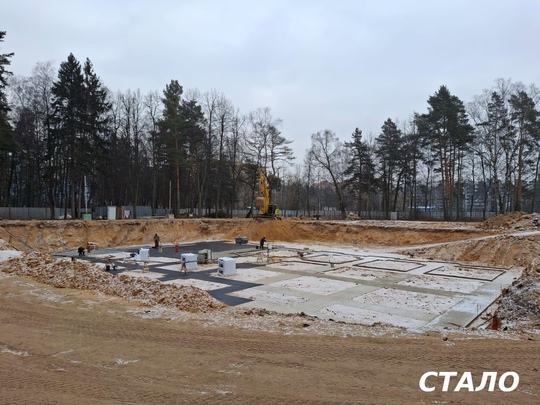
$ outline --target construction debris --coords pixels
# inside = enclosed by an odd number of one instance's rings
[[[102,267],[84,261],[58,260],[47,254],[33,252],[18,258],[13,258],[0,263],[0,270],[7,273],[30,277],[40,282],[59,288],[69,288],[95,291],[129,300],[136,300],[148,306],[157,304],[190,312],[208,312],[226,307],[226,305],[209,296],[206,292],[191,286],[181,286],[173,284],[165,284],[158,281],[143,277],[136,278],[121,274],[117,276],[103,272]]]

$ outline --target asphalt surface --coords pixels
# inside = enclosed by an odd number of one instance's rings
[[[180,272],[181,254],[186,253],[197,253],[202,250],[208,249],[212,252],[210,262],[218,266],[218,258],[251,251],[256,251],[258,244],[240,244],[222,241],[211,241],[207,242],[200,242],[180,244],[177,250],[175,245],[166,245],[159,249],[147,245],[143,245],[95,250],[79,257],[78,252],[67,252],[54,254],[55,257],[73,257],[105,266],[107,256],[125,252],[137,254],[141,248],[149,249],[151,260],[148,264],[148,271],[163,274],[159,281],[164,282],[182,279],[193,279],[210,282],[216,282],[215,273],[215,267],[204,270]],[[230,306],[240,305],[252,300],[228,294],[261,285],[256,283],[252,283],[223,278],[218,281],[228,287],[207,291],[212,297]],[[121,269],[111,270],[111,274],[118,275],[130,271],[141,270],[141,264],[134,261],[127,261],[121,264]],[[264,265],[238,263],[235,268],[252,268]],[[163,269],[164,264],[168,266],[178,264],[178,270]],[[155,261],[161,258],[173,259],[173,261],[165,263]]]

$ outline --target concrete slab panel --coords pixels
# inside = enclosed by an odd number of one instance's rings
[[[268,267],[273,268],[287,270],[307,270],[312,269],[315,267],[323,267],[321,268],[327,267],[328,269],[332,268],[329,265],[325,266],[321,264],[317,264],[304,261],[283,261],[281,262],[277,262],[268,264]]]
[[[304,258],[310,261],[318,263],[327,263],[340,264],[347,263],[359,260],[359,256],[348,255],[336,253],[336,254],[327,253],[325,254],[312,254]]]
[[[374,260],[372,261],[358,264],[358,266],[362,267],[389,270],[407,272],[413,270],[418,269],[424,266],[424,264],[416,262],[401,261],[393,260]]]
[[[418,288],[441,290],[464,293],[471,293],[480,287],[485,283],[481,281],[464,279],[463,279],[429,275],[416,275],[397,283],[398,285],[407,286],[412,286]]]
[[[203,280],[194,279],[186,279],[185,280],[181,279],[164,281],[165,284],[175,284],[187,286],[191,286],[196,287],[202,290],[207,291],[228,287],[228,285],[220,283],[216,283]]]
[[[309,299],[270,291],[263,290],[256,288],[252,288],[250,289],[242,290],[229,294],[231,295],[240,297],[245,298],[256,301],[261,301],[276,305],[290,307],[309,301]]]
[[[372,305],[378,305],[412,311],[419,311],[431,314],[440,314],[448,310],[463,299],[458,296],[451,297],[432,294],[413,291],[406,291],[393,288],[380,288],[380,289],[361,295],[353,299],[354,302]]]
[[[372,281],[370,280],[381,279],[387,277],[392,273],[385,270],[375,269],[359,268],[347,266],[333,270],[325,271],[324,274],[359,280]]]
[[[425,273],[427,274],[444,276],[449,277],[457,277],[461,278],[481,280],[492,281],[494,280],[506,271],[497,269],[481,267],[476,267],[460,265],[446,265],[438,268]]]
[[[368,325],[381,324],[388,324],[400,327],[415,328],[419,328],[425,325],[427,322],[389,313],[383,313],[379,311],[375,311],[348,306],[340,304],[335,304],[318,311],[320,315],[339,321],[359,323]]]
[[[292,279],[270,284],[270,286],[274,287],[305,291],[316,294],[325,295],[331,294],[350,288],[355,287],[356,283],[342,281],[329,279],[323,279],[315,277],[304,276]]]
[[[267,279],[273,277],[280,276],[282,273],[267,270],[257,269],[237,269],[237,273],[233,275],[227,277],[227,278],[239,281],[252,282],[256,282]]]

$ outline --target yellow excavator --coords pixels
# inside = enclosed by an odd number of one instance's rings
[[[256,198],[256,206],[258,207],[259,211],[258,215],[254,216],[255,219],[282,219],[279,215],[279,210],[276,204],[270,204],[270,197],[267,183],[267,179],[265,175],[261,169],[259,178],[260,192],[262,196]]]

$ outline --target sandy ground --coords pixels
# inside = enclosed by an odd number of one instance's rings
[[[0,264],[0,404],[73,404],[264,403],[332,404],[341,403],[444,403],[537,404],[540,399],[539,367],[540,353],[539,235],[530,215],[518,213],[488,220],[482,224],[382,222],[368,221],[339,222],[224,220],[81,221],[1,222],[0,234],[5,249],[18,249],[23,256]],[[194,240],[229,239],[244,235],[254,242],[264,235],[271,241],[357,246],[420,257],[483,265],[525,267],[524,276],[506,291],[495,309],[499,330],[447,330],[416,332],[379,325],[369,327],[326,321],[302,315],[285,316],[260,310],[249,311],[222,307],[199,289],[110,277],[96,268],[72,269],[59,275],[54,261],[47,253],[72,250],[91,241],[107,247],[149,243],[156,231],[164,244]],[[427,371],[471,372],[477,387],[483,372],[517,372],[521,379],[515,391],[452,392],[457,380],[452,382],[450,392],[442,392],[442,380],[433,379],[436,390],[428,394],[419,389],[419,379]]]

